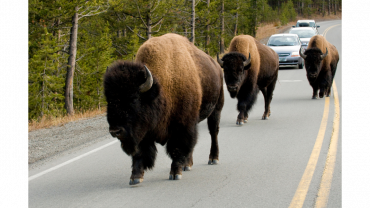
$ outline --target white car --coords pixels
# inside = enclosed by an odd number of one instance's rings
[[[312,36],[317,35],[319,35],[318,34],[317,30],[311,27],[299,27],[297,28],[291,28],[289,32],[289,34],[297,34],[299,36],[301,43],[303,49],[306,50],[308,46],[308,44]]]
[[[297,34],[289,34],[285,33],[283,34],[276,34],[271,36],[268,41],[267,46],[274,50],[278,55],[279,57],[279,66],[285,66],[294,65],[298,67],[299,69],[303,69],[304,63],[304,59],[299,55],[299,51],[301,48],[301,43],[299,38]]]
[[[314,28],[318,33],[318,28],[320,28],[320,26],[318,25],[316,25],[315,20],[298,20],[295,26],[291,26],[294,28],[301,27],[310,27]]]

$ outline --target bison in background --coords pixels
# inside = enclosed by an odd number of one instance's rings
[[[217,164],[219,159],[218,138],[220,115],[224,103],[222,70],[213,59],[195,46],[186,38],[176,34],[167,34],[159,37],[154,37],[145,42],[139,49],[137,53],[135,63],[122,61],[115,62],[107,69],[104,79],[104,87],[107,104],[107,118],[109,125],[109,133],[120,140],[122,150],[132,157],[132,174],[130,178],[130,185],[134,185],[143,181],[144,171],[153,168],[157,152],[155,142],[166,146],[167,153],[172,159],[169,179],[177,180],[182,178],[182,170],[190,170],[193,164],[192,156],[194,147],[197,141],[197,123],[207,118],[209,131],[212,140],[208,164]]]
[[[271,113],[270,109],[270,105],[278,75],[279,65],[279,61],[278,54],[273,50],[262,44],[251,36],[247,35],[240,35],[233,38],[230,44],[229,49],[230,52],[224,55],[221,61],[217,55],[217,61],[224,70],[224,75],[226,84],[231,97],[233,98],[237,97],[238,101],[237,108],[240,113],[237,118],[236,125],[242,125],[245,121],[247,123],[248,113],[254,104],[260,89],[263,94],[265,102],[265,110],[261,119],[268,119]]]
[[[337,66],[339,59],[339,55],[337,50],[335,46],[328,42],[324,37],[320,35],[316,35],[311,38],[307,48],[303,55],[300,49],[300,55],[305,61],[305,66],[309,83],[313,87],[313,92],[312,99],[317,99],[317,92],[320,88],[319,97],[322,98],[325,94],[328,98],[331,92],[331,88],[334,78]],[[325,54],[322,53],[325,51]]]

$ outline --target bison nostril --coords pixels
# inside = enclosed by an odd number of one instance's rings
[[[231,91],[236,91],[237,90],[237,86],[233,85],[234,86],[227,86],[227,88]]]

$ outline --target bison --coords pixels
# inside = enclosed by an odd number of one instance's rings
[[[272,99],[273,93],[278,76],[279,64],[278,54],[273,50],[262,44],[251,36],[247,35],[240,35],[233,38],[229,47],[229,53],[225,54],[220,61],[218,54],[217,55],[217,61],[224,70],[224,76],[227,87],[231,97],[233,98],[237,97],[238,101],[237,108],[239,112],[236,123],[237,125],[241,125],[248,120],[248,113],[254,104],[260,89],[263,94],[265,102],[265,110],[261,119],[268,119],[271,113],[270,108],[270,104]]]
[[[337,66],[339,59],[339,55],[337,50],[335,46],[328,42],[324,37],[320,35],[312,36],[306,50],[303,55],[300,49],[300,55],[305,61],[306,75],[309,82],[313,89],[312,99],[317,99],[317,92],[320,88],[319,97],[322,98],[325,94],[328,98],[331,92],[331,88],[334,78]],[[325,51],[325,54],[322,52]]]
[[[212,140],[208,164],[217,164],[219,159],[218,137],[220,117],[224,102],[223,87],[223,77],[222,70],[213,59],[195,46],[184,37],[176,34],[167,34],[162,36],[149,39],[138,49],[135,62],[117,61],[108,68],[104,76],[104,90],[107,103],[107,118],[110,134],[121,142],[121,147],[124,152],[132,157],[132,173],[129,184],[133,185],[143,182],[144,171],[154,168],[157,151],[155,143],[166,145],[166,152],[172,160],[169,180],[179,180],[182,176],[182,170],[186,171],[191,170],[193,163],[192,153],[197,140],[197,123],[207,118],[208,127]]]

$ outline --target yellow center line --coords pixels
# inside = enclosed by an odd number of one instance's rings
[[[335,111],[333,125],[333,129],[330,144],[325,167],[323,175],[321,181],[317,199],[316,200],[315,207],[317,208],[326,207],[328,201],[332,180],[334,171],[337,152],[337,148],[340,123],[340,109],[339,102],[338,93],[335,82],[334,80],[333,85],[335,109]]]
[[[289,208],[295,208],[302,207],[306,197],[308,189],[310,185],[314,171],[315,171],[316,166],[320,153],[325,133],[326,129],[329,111],[330,97],[325,97],[325,104],[323,116],[318,134],[316,141],[309,160],[303,175],[294,196],[290,204]]]
[[[290,204],[289,208],[301,208],[304,202],[315,170],[320,153],[324,137],[328,119],[329,108],[330,98],[326,96],[324,111],[318,135],[313,149],[309,160],[304,173],[299,184],[294,196]],[[320,186],[318,197],[316,201],[315,207],[325,207],[327,203],[331,185],[334,170],[337,148],[337,144],[339,128],[339,105],[338,94],[336,86],[333,80],[333,85],[335,108],[335,116],[332,136],[328,154],[325,169]],[[341,24],[337,24],[332,26],[328,28],[323,32],[323,36],[326,38],[327,32],[334,27],[335,27]]]

